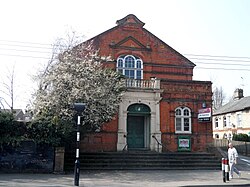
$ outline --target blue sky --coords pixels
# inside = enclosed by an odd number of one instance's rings
[[[53,44],[56,38],[65,36],[69,27],[77,32],[86,36],[86,39],[94,36],[112,27],[116,26],[116,21],[130,14],[136,15],[141,21],[145,23],[144,27],[179,52],[187,57],[197,65],[194,70],[194,80],[205,80],[212,81],[214,86],[223,88],[228,99],[232,96],[234,90],[239,87],[244,88],[244,96],[250,96],[250,14],[250,1],[246,0],[154,0],[156,1],[138,0],[117,1],[113,0],[93,0],[89,1],[75,0],[21,0],[1,1],[0,6],[1,27],[0,32],[0,82],[7,82],[6,78],[8,71],[15,65],[16,89],[14,107],[24,109],[36,87],[31,79],[31,75],[36,74],[39,67],[46,63],[51,51],[51,44]]]

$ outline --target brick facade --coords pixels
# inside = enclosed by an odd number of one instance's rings
[[[118,21],[116,26],[85,42],[92,42],[95,47],[100,50],[100,55],[106,56],[110,56],[115,60],[104,65],[116,70],[116,59],[121,55],[133,55],[143,59],[143,80],[149,80],[153,77],[160,81],[160,91],[151,90],[151,95],[143,90],[138,90],[138,95],[134,94],[137,90],[128,91],[129,95],[135,98],[126,98],[128,103],[143,103],[151,108],[151,118],[149,122],[151,126],[149,137],[149,149],[155,150],[155,145],[151,136],[157,135],[162,144],[161,151],[177,151],[177,146],[178,136],[186,135],[190,137],[191,143],[191,151],[205,151],[206,145],[212,141],[212,122],[197,122],[198,110],[202,108],[202,104],[205,103],[207,107],[211,107],[212,99],[212,92],[211,88],[212,84],[210,81],[196,81],[192,80],[194,64],[189,60],[144,28],[144,23],[139,20],[135,15],[129,15]],[[118,144],[122,145],[126,144],[126,125],[120,123],[126,123],[126,108],[115,116],[113,121],[103,125],[101,132],[86,134],[81,143],[81,150],[88,151],[119,151]],[[177,134],[175,131],[175,108],[184,106],[191,110],[191,133]],[[159,130],[151,131],[158,128],[157,123],[159,123]],[[150,100],[149,96],[157,98]],[[125,143],[122,143],[124,135]]]

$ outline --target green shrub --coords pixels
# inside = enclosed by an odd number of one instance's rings
[[[248,142],[249,140],[249,136],[247,134],[243,134],[241,133],[239,134],[234,134],[233,136],[233,140],[238,141],[243,141]]]
[[[72,133],[74,132],[72,122],[66,121],[63,120],[56,117],[44,116],[40,116],[31,121],[27,128],[28,132],[28,137],[34,141],[38,144],[46,144],[54,146],[61,146],[66,144],[70,141],[72,141]]]
[[[14,146],[18,144],[27,137],[26,131],[26,127],[25,123],[16,121],[15,122],[14,117],[12,113],[4,112],[0,112],[0,146],[5,145],[10,145]]]

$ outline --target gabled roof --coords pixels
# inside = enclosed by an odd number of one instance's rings
[[[18,115],[21,111],[22,113],[22,109],[13,109],[13,114]],[[0,112],[4,112],[11,113],[11,109],[0,109]]]
[[[242,111],[248,109],[250,109],[250,96],[246,97],[244,97],[238,100],[233,100],[226,104],[221,107],[214,112],[213,115],[219,115],[233,112]]]
[[[141,21],[134,15],[132,14],[130,14],[125,17],[119,20],[117,20],[117,26],[114,27],[99,34],[78,45],[79,46],[86,43],[93,42],[94,45],[96,41],[98,44],[98,38],[120,27],[130,27],[128,28],[134,27],[141,28],[142,30],[150,35],[161,42],[161,43],[169,49],[174,53],[180,57],[185,60],[186,66],[193,67],[197,66],[191,61],[187,58],[171,47],[163,41],[146,29],[142,27],[146,24]],[[118,45],[117,43],[115,44],[111,44],[110,47],[114,46],[117,47]],[[146,48],[141,48],[144,49],[152,50],[146,46]],[[145,44],[141,44],[144,45],[145,47]],[[131,38],[130,38],[128,39],[133,39]],[[124,42],[122,41],[121,41],[119,42]]]
[[[22,120],[24,114],[22,110],[23,109],[13,109],[13,114],[16,120],[20,120],[21,119]],[[0,109],[0,112],[4,112],[11,113],[11,109]]]

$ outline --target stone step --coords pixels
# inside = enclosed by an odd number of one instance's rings
[[[167,170],[174,169],[210,169],[217,170],[221,169],[220,161],[222,161],[213,154],[209,153],[192,153],[188,152],[166,153],[144,152],[103,152],[101,153],[81,153],[79,158],[82,171],[83,170],[112,170],[110,169],[119,170],[141,169],[145,170],[150,169],[163,169]],[[65,171],[73,171],[74,167],[75,157],[75,153],[65,153]]]

